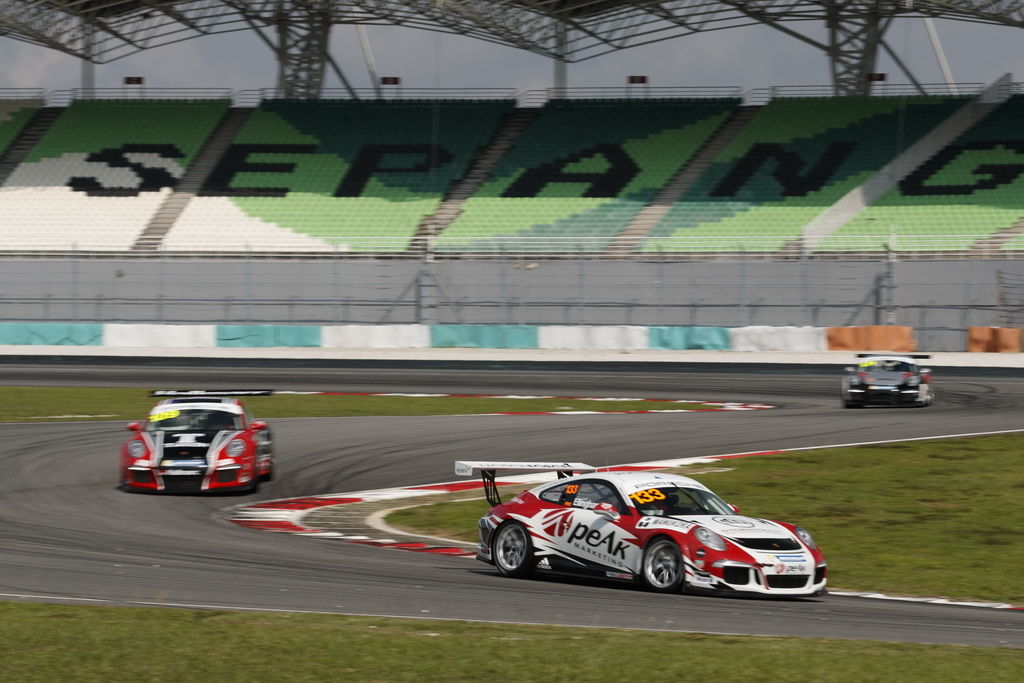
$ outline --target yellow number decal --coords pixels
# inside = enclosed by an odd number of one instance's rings
[[[578,493],[579,485],[573,484],[567,485],[565,493],[570,495]]]
[[[169,410],[163,412],[150,415],[149,420],[152,422],[156,422],[169,419],[180,416],[180,410]]]
[[[666,497],[664,493],[657,489],[647,489],[638,491],[628,496],[639,503],[649,503],[655,500],[664,500]]]

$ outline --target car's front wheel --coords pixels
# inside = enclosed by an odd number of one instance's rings
[[[642,561],[642,579],[646,587],[653,592],[668,593],[680,591],[685,577],[685,570],[681,551],[676,543],[666,538],[662,538],[654,541],[645,548]]]
[[[496,567],[502,575],[515,578],[523,578],[529,575],[533,569],[533,546],[528,532],[524,526],[515,522],[508,522],[497,528],[492,545],[492,557]]]

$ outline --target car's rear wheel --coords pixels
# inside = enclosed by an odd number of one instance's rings
[[[496,567],[502,575],[514,578],[522,578],[528,576],[533,571],[533,548],[529,534],[524,526],[515,522],[507,522],[496,530],[492,544],[492,557]]]
[[[685,570],[681,550],[676,543],[666,538],[653,540],[645,549],[643,554],[641,575],[645,586],[653,592],[668,593],[680,591],[685,577]]]
[[[848,409],[861,408],[862,404],[854,402],[846,401],[842,402],[843,407]]]

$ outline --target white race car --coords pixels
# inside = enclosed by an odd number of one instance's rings
[[[493,483],[496,469],[558,470],[560,474],[595,469],[581,463],[507,463],[457,462],[456,473],[466,476],[479,469],[483,476],[485,491],[492,508],[479,522],[478,559],[494,565],[503,576],[524,577],[539,571],[638,582],[656,593],[700,589],[722,592],[797,597],[813,596],[825,593],[827,562],[809,533],[796,525],[744,516],[699,482],[683,476],[650,472],[593,472],[562,478],[521,493],[503,504]]]

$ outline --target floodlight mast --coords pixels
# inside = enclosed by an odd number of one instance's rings
[[[938,18],[1024,28],[1024,0],[662,0],[372,0],[0,0],[0,36],[48,47],[96,63],[105,63],[145,50],[201,36],[236,31],[254,30],[270,47],[278,60],[278,85],[282,96],[314,99],[322,90],[326,67],[331,67],[347,87],[344,76],[329,55],[330,27],[336,24],[402,26],[473,37],[546,56],[560,62],[559,67],[622,49],[674,39],[697,33],[765,24],[818,49],[830,62],[834,92],[839,95],[869,94],[879,47],[907,71],[883,37],[893,18]],[[826,28],[828,37],[823,41],[796,30],[808,24]]]

